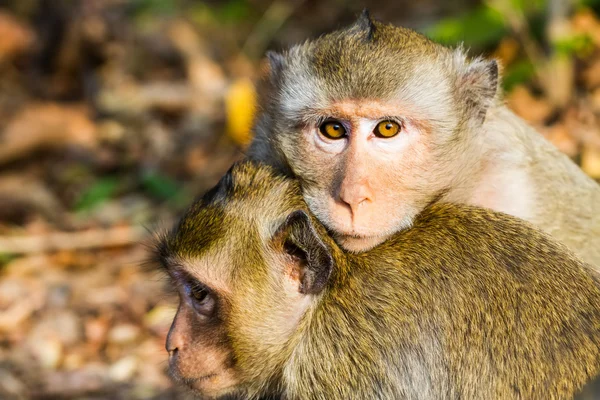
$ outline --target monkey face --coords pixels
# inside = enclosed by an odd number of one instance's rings
[[[233,394],[248,398],[264,393],[278,377],[289,353],[288,348],[304,314],[317,294],[326,286],[332,266],[332,260],[328,249],[322,241],[306,210],[299,188],[295,182],[274,175],[268,167],[248,164],[235,165],[216,187],[190,208],[175,228],[158,243],[156,257],[166,270],[179,294],[180,304],[166,342],[171,373],[176,380],[188,386],[203,398],[219,398]],[[322,235],[325,230],[319,226]]]
[[[427,124],[409,106],[375,101],[348,100],[332,104],[322,114],[333,116],[321,122],[305,125],[297,136],[286,138],[294,144],[285,145],[292,170],[301,180],[304,197],[313,213],[329,228],[333,231],[339,243],[348,250],[361,251],[374,246],[390,235],[409,226],[416,215],[444,189],[452,179],[453,170],[446,172],[436,171],[436,165],[443,165],[440,155],[436,155],[436,138],[429,133]]]
[[[469,189],[463,187],[477,172],[470,168],[479,161],[471,149],[478,146],[474,130],[480,128],[489,106],[495,99],[498,80],[497,63],[480,60],[469,61],[460,49],[454,51],[432,42],[419,33],[360,17],[356,24],[293,47],[283,54],[269,53],[270,75],[265,85],[262,115],[258,117],[256,149],[261,143],[275,151],[262,150],[262,158],[280,158],[284,167],[300,179],[304,196],[314,214],[330,229],[345,248],[357,251],[369,249],[395,232],[410,226],[416,215],[428,204],[439,199],[454,201]],[[446,194],[458,188],[451,196]]]
[[[181,263],[169,264],[169,272],[178,291],[180,300],[178,309],[167,338],[166,347],[169,354],[169,368],[171,376],[177,381],[184,384],[205,398],[216,398],[223,394],[228,393],[239,383],[235,372],[231,349],[223,323],[223,318],[227,311],[227,305],[221,292],[222,288],[216,280],[211,281],[212,288],[199,281],[193,272],[193,268],[184,268]]]

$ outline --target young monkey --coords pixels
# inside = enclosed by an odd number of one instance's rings
[[[600,186],[585,174],[568,158],[504,106],[498,92],[498,63],[479,58],[469,61],[461,49],[450,50],[413,31],[373,21],[364,13],[352,26],[294,47],[284,54],[269,53],[270,75],[263,86],[262,110],[257,119],[255,139],[249,151],[249,157],[288,171],[300,179],[304,197],[312,211],[346,249],[359,252],[371,248],[395,232],[408,228],[424,207],[438,201],[476,205],[510,214],[531,222],[567,245],[586,261],[600,268]]]
[[[416,217],[411,228],[398,233],[376,248],[361,254],[342,252],[316,218],[311,217],[297,181],[284,178],[269,167],[246,162],[234,166],[219,184],[189,209],[177,226],[157,244],[157,256],[179,292],[180,304],[167,339],[171,373],[205,399],[250,399],[270,395],[289,400],[444,399],[569,399],[600,370],[600,288],[591,270],[557,242],[522,220],[501,213],[465,205],[433,204]]]

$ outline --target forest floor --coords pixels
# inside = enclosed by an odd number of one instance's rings
[[[253,59],[231,44],[238,39],[222,33],[200,10],[190,17],[150,18],[144,14],[132,16],[119,0],[101,2],[85,1],[76,8],[46,6],[40,10],[0,9],[0,399],[176,399],[188,396],[173,387],[166,373],[167,359],[164,343],[178,301],[166,286],[164,277],[147,261],[154,231],[168,228],[188,203],[215,183],[233,161],[241,157],[250,137],[249,128],[255,107],[254,83],[261,73],[260,54]],[[568,19],[569,28],[585,39],[568,61],[559,61],[552,79],[541,75],[512,85],[505,101],[595,179],[600,179],[600,21],[592,11],[583,9]],[[511,36],[497,42],[489,52],[509,67],[523,57],[524,48]],[[568,84],[564,92],[553,93],[542,83],[549,80]],[[261,31],[251,36],[261,42]]]

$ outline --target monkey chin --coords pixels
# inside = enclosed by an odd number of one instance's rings
[[[185,378],[174,376],[175,380],[187,386],[196,398],[204,400],[230,399],[239,398],[238,394],[237,383],[231,374],[227,372],[223,372],[218,374],[215,373],[197,378]]]
[[[340,234],[336,234],[335,238],[339,245],[343,247],[346,250],[355,253],[363,252],[371,249],[385,241],[390,235],[372,236],[361,236]]]

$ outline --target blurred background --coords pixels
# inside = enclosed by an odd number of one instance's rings
[[[0,0],[0,399],[176,399],[186,397],[171,385],[165,373],[167,356],[163,344],[177,303],[160,274],[144,265],[151,230],[168,227],[184,207],[213,184],[243,152],[251,137],[250,128],[255,106],[254,84],[264,69],[262,58],[267,49],[278,50],[352,22],[365,5],[380,20],[413,28],[451,46],[463,42],[472,52],[498,58],[503,63],[506,103],[596,179],[600,179],[600,0],[571,1],[561,0],[419,0],[238,0],[206,1],[180,0]]]

